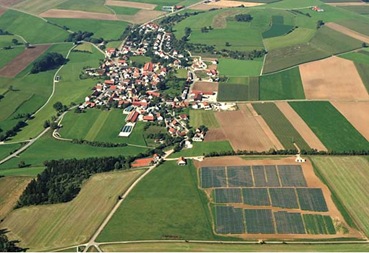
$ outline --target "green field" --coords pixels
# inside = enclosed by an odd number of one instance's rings
[[[284,22],[284,17],[282,16],[272,16],[271,22],[271,26],[268,30],[263,33],[262,32],[263,39],[276,37],[284,35],[290,32],[294,27],[291,25],[285,25]]]
[[[0,100],[1,113],[0,116],[0,127],[5,131],[10,130],[20,119],[16,116],[27,113],[33,113],[45,103],[52,91],[52,86],[53,76],[56,70],[52,70],[35,74],[28,74],[31,66],[29,66],[14,78],[0,78],[0,86],[3,91],[7,90],[4,98]],[[52,45],[46,52],[58,52],[65,55],[72,44],[66,44]],[[13,89],[9,90],[10,86]]]
[[[141,9],[127,7],[111,6],[106,6],[111,9],[118,15],[134,15]]]
[[[303,63],[324,58],[329,56],[359,48],[362,46],[362,42],[323,26],[318,30],[313,38],[307,43],[300,44],[272,50],[268,52],[263,71],[265,73],[273,72],[279,70]]]
[[[8,156],[12,152],[20,148],[21,146],[21,144],[8,144],[4,145],[0,145],[0,160]]]
[[[36,176],[44,170],[44,167],[27,167],[25,168],[7,169],[1,169],[0,171],[0,175],[7,176],[27,176],[34,177]]]
[[[369,92],[369,64],[366,64],[358,63],[356,61],[355,65],[358,72],[362,80],[364,85],[365,85],[367,91]]]
[[[183,167],[177,165],[175,161],[168,161],[155,169],[138,183],[119,208],[97,239],[100,242],[142,240],[157,240],[164,239],[168,236],[173,236],[179,239],[211,240],[214,238],[210,218],[210,213],[207,204],[206,198],[201,191],[197,188],[198,183],[196,169],[190,164]]]
[[[369,181],[367,176],[369,172],[369,163],[367,158],[361,157],[312,157],[312,160],[319,175],[325,179],[323,180],[327,183],[333,194],[345,208],[353,218],[357,226],[359,226],[368,237],[369,234],[369,214],[368,210],[369,204],[369,199],[367,198]]]
[[[116,156],[122,155],[123,156],[133,156],[145,151],[148,149],[129,146],[125,147],[107,148],[76,144],[66,141],[58,141],[51,137],[51,132],[42,137],[25,151],[20,154],[19,157],[12,159],[5,163],[0,165],[0,171],[3,169],[9,169],[18,168],[19,161],[24,161],[28,165],[35,167],[39,167],[43,166],[43,162],[47,160],[58,159],[63,159],[95,157]]]
[[[336,232],[335,228],[333,224],[332,219],[330,216],[317,215],[307,214],[303,214],[303,218],[306,230],[308,234],[335,234]]]
[[[298,67],[294,67],[294,68],[268,75],[264,75],[260,77],[260,100],[272,100],[295,99],[304,99],[305,97],[301,79],[300,72]]]
[[[361,15],[369,15],[369,6],[340,6],[340,8],[353,12],[354,12]]]
[[[24,48],[22,47],[17,47],[9,50],[0,50],[0,56],[1,54],[0,61],[0,69],[24,51]],[[0,94],[4,93],[3,92],[0,87]],[[2,86],[1,83],[0,86]]]
[[[238,60],[234,59],[220,58],[219,61],[218,70],[220,74],[220,75],[230,77],[251,76],[259,76],[262,66],[263,63],[261,59],[249,60]]]
[[[67,203],[48,205],[43,205],[21,208],[12,212],[1,225],[1,228],[7,227],[11,232],[8,236],[14,239],[20,239],[20,246],[26,247],[33,251],[51,250],[57,248],[72,246],[79,243],[87,242],[116,203],[117,199],[143,171],[141,170],[134,171],[103,173],[95,175],[83,184],[81,191],[76,198]]]
[[[68,32],[58,27],[51,25],[39,18],[18,11],[12,10],[8,10],[0,16],[0,27],[1,27],[14,34],[20,35],[24,37],[28,42],[33,43],[40,43],[63,42],[68,36]]]
[[[178,157],[182,156],[187,157],[196,156],[200,156],[208,154],[212,152],[216,152],[231,151],[233,150],[229,142],[230,141],[213,141],[211,142],[194,142],[193,144],[193,148],[189,149],[184,149],[181,151],[173,154],[169,157]]]
[[[119,39],[125,29],[128,25],[128,23],[123,21],[119,21],[101,20],[98,21],[89,19],[82,19],[52,18],[48,18],[49,21],[59,25],[68,27],[72,31],[88,31],[94,33],[93,37],[98,38],[103,38],[106,40]]]
[[[58,9],[77,10],[90,12],[109,13],[107,14],[113,13],[111,10],[104,5],[105,1],[103,0],[81,0],[77,1],[73,0],[68,0],[63,2],[57,6]]]
[[[246,101],[250,100],[249,97],[249,85],[241,84],[223,83],[219,83],[219,88],[217,98],[218,101]]]
[[[7,46],[11,46],[13,47],[18,45],[16,45],[11,41],[14,39],[18,40],[19,45],[22,45],[23,41],[19,36],[9,35],[0,35],[0,48],[7,47]]]
[[[91,141],[97,141],[117,143],[127,143],[146,146],[146,144],[143,132],[144,122],[137,122],[133,131],[129,137],[119,137],[118,135],[120,131],[125,124],[125,119],[126,115],[123,115],[122,110],[114,109],[108,111],[104,111],[96,109],[90,109],[83,113],[79,113],[69,112],[64,118],[62,122],[63,127],[60,132],[61,136],[68,139],[85,139]]]
[[[287,35],[272,38],[264,39],[263,41],[266,48],[266,49],[271,50],[284,47],[291,46],[303,43],[305,43],[311,40],[315,34],[316,31],[312,29],[300,27],[290,33],[286,34]]]
[[[13,209],[17,202],[20,196],[25,188],[31,180],[33,178],[27,177],[3,177],[1,178],[0,179],[0,219],[2,219]]]
[[[229,244],[222,244],[216,243],[212,244],[206,243],[169,243],[161,242],[159,243],[135,243],[113,244],[101,245],[100,248],[105,252],[130,252],[137,251],[146,252],[150,251],[161,252],[165,251],[174,252],[198,252],[202,251],[209,252],[306,252],[359,252],[365,252],[369,251],[369,244],[341,244],[337,245],[323,244],[267,244],[237,244],[233,243]]]
[[[344,19],[337,21],[337,23],[346,27],[357,32],[364,34],[369,36],[369,30],[367,29],[369,24],[369,20],[368,19],[360,18],[362,19],[357,18],[355,19]]]
[[[215,119],[214,111],[196,110],[190,110],[189,116],[190,120],[190,126],[196,128],[202,125],[204,125],[210,129],[212,128],[216,128],[220,127],[220,126],[216,118]]]
[[[78,104],[84,101],[85,97],[91,94],[91,88],[95,85],[98,80],[94,79],[80,79],[79,75],[84,67],[88,66],[93,67],[97,67],[99,63],[99,59],[103,58],[102,54],[93,47],[92,53],[73,52],[70,54],[68,63],[63,67],[59,73],[61,80],[57,83],[54,95],[48,104],[38,113],[34,119],[28,122],[28,126],[23,129],[18,135],[14,137],[14,140],[24,140],[35,137],[38,133],[42,132],[44,121],[50,119],[52,115],[55,115],[55,109],[53,108],[53,104],[58,101],[62,102],[64,104],[68,105],[72,102]],[[52,74],[44,85],[48,85],[51,90]],[[66,49],[70,48],[72,46],[68,44],[67,45],[63,44]]]
[[[259,115],[261,115],[273,132],[284,147],[286,149],[294,150],[296,149],[292,142],[295,142],[298,147],[302,150],[309,150],[311,149],[301,136],[292,125],[289,121],[274,103],[254,103],[252,105]]]
[[[46,1],[42,0],[23,0],[25,1],[21,1],[13,6],[14,8],[37,15],[50,9],[54,9],[58,5],[67,0],[50,0]]]
[[[345,117],[341,114],[328,102],[313,101],[311,102],[288,102],[291,106],[302,118],[327,148],[328,150],[342,152],[342,151],[359,150],[369,150],[369,144],[366,140],[349,122]]]
[[[344,58],[356,62],[354,63],[367,64],[369,65],[369,52],[365,50],[358,50],[360,51],[347,53],[339,56],[342,58]]]

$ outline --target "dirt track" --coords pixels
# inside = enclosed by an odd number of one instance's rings
[[[155,9],[157,5],[153,4],[144,3],[125,1],[107,0],[106,0],[105,4],[107,5],[125,7],[136,8],[140,9],[149,10],[153,10]]]
[[[275,103],[276,105],[286,117],[290,122],[293,126],[307,143],[310,147],[318,150],[322,150],[326,151],[327,149],[302,119],[292,108],[288,103],[289,102],[284,102],[280,101]]]
[[[369,102],[332,102],[332,103],[341,114],[343,114],[350,123],[369,141]]]
[[[198,168],[205,166],[223,166],[252,165],[277,165],[296,164],[294,156],[282,158],[280,159],[266,158],[251,160],[246,160],[236,156],[232,156],[230,157],[218,157],[206,158],[201,162],[195,161],[194,165]],[[337,220],[341,223],[345,224],[343,217],[335,205],[331,197],[331,193],[327,186],[315,175],[313,167],[310,161],[308,159],[307,162],[301,164],[308,187],[315,188],[321,188],[329,211],[325,213],[319,213],[321,214],[330,215],[333,219]],[[343,234],[342,231],[337,231],[337,235],[322,235],[300,234],[248,234],[236,235],[245,239],[293,239],[300,238],[319,239],[326,238],[349,237],[361,237],[361,234],[357,231],[346,226],[351,231],[347,234]],[[288,209],[289,212],[297,212],[307,214],[317,213],[309,211],[304,211],[297,209]],[[243,204],[232,204],[232,206],[243,208],[254,208],[258,209],[261,207],[247,206]],[[274,208],[273,206],[272,210],[278,211],[282,208]]]
[[[361,41],[364,42],[369,43],[369,36],[359,33],[348,28],[344,26],[331,22],[327,23],[326,22],[325,26],[342,33],[346,35]]]
[[[273,142],[274,139],[277,140],[272,132],[265,122],[265,124],[260,125],[260,122],[264,121],[260,116],[254,116],[250,110],[245,104],[239,106],[241,110],[233,111],[220,112],[214,113],[223,130],[226,137],[230,142],[234,150],[243,150],[266,151],[272,148],[277,149],[281,149],[284,147],[278,142]]]
[[[34,48],[31,48],[27,49],[2,68],[0,70],[0,76],[7,77],[14,77],[23,70],[36,59],[49,48],[49,45],[41,45],[43,46],[38,46]]]
[[[329,58],[309,63],[303,64],[299,66],[305,95],[307,99],[330,99],[347,100],[368,99],[369,96],[353,62],[345,59],[333,56]]]
[[[53,18],[67,18],[84,19],[105,20],[118,20],[118,18],[113,14],[108,14],[89,12],[73,10],[64,10],[52,9],[47,11],[40,14],[39,16],[41,17],[48,18],[46,17]]]

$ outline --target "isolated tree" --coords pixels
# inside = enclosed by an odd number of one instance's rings
[[[48,120],[46,120],[43,125],[44,128],[48,128],[50,125],[50,121]]]
[[[228,47],[232,45],[228,42],[226,42],[225,45],[226,46]]]
[[[61,112],[63,109],[63,104],[59,101],[57,102],[53,105],[53,107],[56,111]]]
[[[13,38],[15,39],[12,39],[12,43],[16,45],[18,45],[18,43],[19,43],[17,39]]]
[[[26,167],[26,165],[24,161],[23,160],[18,163],[18,168],[22,168]]]

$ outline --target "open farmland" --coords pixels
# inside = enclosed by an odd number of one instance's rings
[[[7,144],[5,145],[0,145],[0,160],[1,160],[6,157],[14,151],[20,148],[21,146],[21,144]],[[1,172],[0,175],[2,175]]]
[[[58,9],[71,10],[71,11],[76,10],[88,12],[94,12],[98,13],[111,14],[112,12],[110,9],[105,6],[105,0],[81,0],[77,1],[71,0],[67,0],[62,2],[57,6]]]
[[[7,227],[10,231],[9,236],[14,239],[18,239],[21,241],[20,245],[24,247],[29,247],[32,251],[49,250],[62,247],[71,246],[80,243],[86,242],[93,234],[116,203],[117,199],[143,171],[141,170],[134,171],[105,173],[94,175],[83,185],[81,190],[75,199],[67,203],[26,207],[13,211],[1,225],[2,228]]]
[[[6,27],[6,30],[14,34],[21,35],[26,40],[32,44],[35,43],[42,43],[63,42],[68,36],[68,32],[58,27],[51,25],[39,18],[18,11],[12,10],[7,10],[4,14],[0,16],[0,27]]]
[[[240,110],[234,111],[216,112],[215,115],[223,130],[226,137],[230,142],[234,150],[248,150],[265,151],[271,148],[278,149],[283,149],[283,147],[268,126],[261,117],[256,116],[258,113],[253,114],[251,105],[248,106],[243,104],[244,105],[239,104]],[[228,123],[232,122],[232,124]]]
[[[196,169],[190,164],[183,167],[177,165],[175,161],[168,161],[158,167],[145,177],[138,184],[127,197],[97,239],[100,242],[142,240],[181,239],[214,240],[211,226],[208,207],[206,205],[206,199],[197,187],[197,183]]]
[[[365,50],[358,50],[360,51],[351,52],[346,54],[340,55],[340,57],[353,61],[356,63],[369,65],[369,52]]]
[[[362,229],[367,236],[369,235],[369,205],[367,196],[368,194],[368,189],[367,185],[369,184],[367,175],[369,170],[369,164],[367,158],[361,157],[313,157],[312,160],[317,170],[327,183],[334,195],[344,207],[353,218],[354,222]]]
[[[4,67],[6,64],[10,62],[24,51],[24,48],[19,47],[8,50],[2,50],[1,53],[0,64],[0,68]],[[0,87],[0,91],[1,95],[3,93]]]
[[[289,102],[285,102],[279,101],[281,102],[276,102],[276,104],[278,108],[284,115],[296,130],[301,136],[304,141],[308,144],[308,146],[314,149],[326,151],[327,150],[326,148],[309,127],[303,120],[292,108],[288,103]]]
[[[101,13],[95,12],[91,12],[76,10],[66,10],[56,9],[52,9],[44,12],[40,14],[40,17],[47,18],[70,18],[79,19],[77,18],[83,19],[104,20],[118,20],[117,16],[114,14]]]
[[[229,152],[233,150],[233,149],[229,141],[222,135],[221,138],[215,138],[212,140],[207,139],[205,142],[197,142],[193,143],[193,147],[190,149],[183,149],[179,152],[174,153],[169,157],[173,158],[182,157],[180,156],[187,157],[201,156],[214,152]],[[217,137],[221,137],[218,134]]]
[[[355,63],[356,68],[368,93],[369,93],[369,64]]]
[[[272,16],[271,19],[271,25],[269,29],[270,30],[265,31],[262,35],[264,39],[276,37],[284,35],[290,32],[293,28],[293,26],[291,25],[285,25],[284,22],[284,17],[282,16]]]
[[[296,67],[291,69],[268,75],[264,75],[260,77],[260,100],[297,99],[301,99],[305,98],[304,90],[303,90],[299,68]]]
[[[358,18],[354,18],[356,19],[345,19],[337,20],[336,23],[354,31],[361,34],[369,36],[369,32],[367,28],[369,24],[369,21],[366,19]]]
[[[4,219],[7,214],[14,208],[19,198],[28,184],[31,180],[31,178],[29,177],[3,177],[1,178],[0,179],[0,219]],[[1,170],[0,173],[1,175]]]
[[[364,35],[355,31],[352,30],[343,26],[332,22],[333,23],[330,23],[324,24],[328,27],[334,30],[342,33],[356,39],[366,43],[369,43],[369,37],[368,35]]]
[[[43,12],[56,7],[60,4],[67,1],[68,0],[50,0],[46,1],[42,0],[24,0],[14,5],[14,8],[30,13],[37,15]]]
[[[350,123],[347,119],[328,102],[312,101],[310,102],[288,102],[291,106],[300,116],[322,142],[328,150],[338,152],[356,150],[369,150],[369,143]]]
[[[262,66],[263,62],[259,59],[251,60],[238,60],[234,59],[220,58],[219,61],[218,70],[220,74],[228,77],[252,76],[258,76],[260,73]]]
[[[195,128],[199,127],[200,125],[204,125],[210,129],[217,128],[219,127],[219,122],[218,124],[216,117],[215,119],[214,113],[213,111],[199,110],[190,110],[189,116],[190,118],[190,125]]]
[[[331,57],[331,58],[304,64],[299,66],[305,95],[307,99],[366,99],[369,97],[367,92],[353,62],[348,60],[337,57]]]
[[[285,165],[294,163],[294,158],[290,157],[279,160],[244,160],[238,157],[221,157],[217,158],[207,158],[203,161],[194,163],[199,169],[200,187],[204,190],[213,206],[214,229],[217,234],[238,236],[245,239],[276,238],[280,239],[309,238],[362,237],[355,229],[340,230],[341,226],[347,227],[343,217],[333,202],[329,189],[319,179],[315,174],[312,164],[308,161],[300,165]],[[312,220],[318,221],[313,224]],[[309,221],[304,224],[304,220]]]
[[[67,18],[69,19],[57,18],[48,18],[49,22],[55,23],[59,25],[68,27],[71,31],[88,31],[94,33],[93,37],[99,38],[101,37],[107,40],[115,39],[119,39],[128,24],[126,22],[120,21],[100,20],[102,21],[96,22],[95,20],[87,19],[73,19]]]
[[[283,114],[274,103],[256,103],[252,105],[257,112],[262,116],[286,150],[287,149],[296,149],[293,143],[295,143],[302,150],[310,150],[310,147]]]
[[[339,102],[333,101],[332,104],[357,130],[369,141],[369,130],[367,126],[369,122],[369,117],[368,113],[369,109],[369,102]]]
[[[362,43],[358,40],[324,26],[317,30],[316,34],[309,42],[281,48],[270,50],[266,58],[265,65],[263,71],[265,73],[273,72],[279,70],[303,63],[328,57],[329,56],[359,48],[362,46]]]
[[[23,70],[49,48],[49,45],[41,45],[34,48],[29,48],[24,51],[16,57],[10,62],[2,68],[0,70],[0,76],[7,77],[14,77]]]
[[[24,161],[27,165],[31,165],[32,167],[39,166],[43,166],[43,162],[47,160],[58,159],[70,159],[75,158],[77,159],[91,157],[92,155],[96,157],[115,156],[123,155],[124,156],[132,156],[147,150],[146,148],[135,147],[131,146],[110,148],[76,144],[66,141],[59,141],[52,138],[51,134],[46,134],[41,138],[34,144],[25,151],[20,154],[19,157],[12,159],[5,163],[0,165],[0,169],[9,169],[18,168],[19,161]]]
[[[157,7],[156,6],[155,4],[147,3],[142,3],[129,1],[111,0],[106,0],[105,3],[109,6],[114,6],[132,8],[136,8],[146,10],[153,10]]]
[[[285,35],[266,39],[263,40],[266,49],[270,50],[291,46],[298,44],[305,43],[311,40],[315,34],[315,30],[307,28],[300,27],[295,29],[292,32]]]
[[[224,84],[223,82],[219,84],[219,90],[217,98],[218,101],[252,101],[259,100],[259,77],[230,77]]]

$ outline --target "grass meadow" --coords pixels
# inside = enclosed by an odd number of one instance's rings
[[[316,30],[312,29],[300,27],[292,31],[292,32],[285,35],[266,39],[263,40],[265,46],[267,50],[271,50],[284,47],[291,46],[298,44],[305,43],[311,40],[315,34]]]
[[[75,32],[80,31],[88,31],[94,33],[93,37],[98,38],[102,37],[106,40],[119,39],[125,29],[128,25],[128,23],[123,21],[98,20],[84,19],[78,19],[56,18],[48,18],[49,21],[59,25],[68,27],[70,30]]]
[[[358,227],[368,236],[369,234],[369,200],[366,196],[368,195],[368,188],[367,186],[369,183],[367,175],[369,172],[369,163],[367,158],[363,157],[321,157],[317,156],[311,158],[315,167],[315,169],[321,177],[323,177],[333,194],[345,208],[353,219]]]
[[[5,131],[11,129],[19,120],[18,115],[29,113],[33,113],[41,107],[47,100],[52,91],[52,87],[53,77],[56,70],[52,70],[35,74],[29,74],[30,69],[32,64],[14,78],[0,78],[1,88],[4,90],[8,90],[4,96],[0,101],[1,112],[0,117],[0,127]],[[51,46],[46,52],[58,52],[65,55],[72,44],[60,44]],[[12,86],[11,90],[8,89]],[[32,120],[27,123],[33,122]],[[49,119],[47,118],[43,120]]]
[[[113,13],[110,9],[105,6],[105,0],[81,0],[77,1],[73,0],[68,0],[63,2],[56,7],[57,9],[76,10],[91,12],[105,13],[109,14]]]
[[[24,51],[24,47],[15,47],[15,48],[8,50],[0,50],[0,56],[1,54],[0,61],[0,68],[4,67],[4,66]],[[1,95],[4,91],[0,89],[0,93]],[[0,86],[2,86],[1,83]]]
[[[350,124],[348,120],[333,107],[329,102],[321,101],[313,101],[311,102],[289,102],[292,108],[298,113],[311,129],[327,148],[329,151],[336,151],[365,150],[369,150],[369,144],[363,136]]]
[[[54,9],[55,8],[60,4],[68,0],[50,0],[46,1],[42,0],[23,0],[25,1],[21,1],[13,6],[14,8],[31,13],[37,15],[50,9]]]
[[[294,68],[268,75],[264,75],[260,77],[259,81],[260,91],[260,100],[270,100],[293,99],[304,99],[305,97],[299,69],[298,67],[294,67]]]
[[[355,63],[356,68],[362,80],[364,85],[365,85],[367,91],[369,92],[369,64]]]
[[[144,252],[149,251],[153,251],[160,252],[164,251],[177,252],[186,252],[184,251],[195,252],[203,251],[210,252],[286,252],[329,252],[340,251],[344,252],[346,251],[365,252],[369,251],[369,244],[341,244],[337,245],[327,244],[304,244],[303,246],[298,244],[274,244],[276,245],[268,244],[223,244],[215,243],[217,244],[201,243],[169,243],[161,242],[159,243],[135,243],[113,244],[100,245],[100,248],[105,252],[127,252],[140,251]]]
[[[369,30],[367,29],[369,24],[369,20],[368,20],[365,18],[355,18],[351,19],[344,19],[337,21],[337,23],[346,27],[357,32],[364,34],[369,36]]]
[[[260,72],[263,64],[262,59],[248,60],[238,60],[234,59],[220,58],[219,61],[218,70],[220,74],[220,75],[230,77],[252,76],[256,76],[260,75]]]
[[[111,9],[118,15],[134,15],[141,9],[135,8],[125,7],[113,6],[106,6]]]
[[[301,136],[285,116],[278,108],[274,103],[256,103],[252,105],[259,115],[261,115],[273,132],[284,147],[286,149],[294,150],[296,149],[292,142],[295,142],[298,147],[302,150],[309,150],[311,149]]]
[[[220,127],[220,126],[216,118],[215,119],[214,111],[210,110],[209,111],[203,110],[190,110],[189,116],[190,120],[190,126],[196,128],[202,125],[204,125],[210,129],[212,128],[216,128]]]
[[[80,79],[79,75],[84,67],[88,66],[93,67],[97,67],[99,63],[99,59],[103,58],[103,55],[98,52],[97,49],[93,48],[93,53],[72,52],[69,57],[69,61],[62,69],[59,73],[61,80],[57,83],[54,95],[50,101],[32,120],[27,122],[28,126],[26,127],[13,138],[15,140],[23,140],[35,137],[38,134],[42,131],[44,121],[50,119],[52,115],[57,114],[52,105],[58,101],[68,105],[72,102],[78,104],[84,101],[85,97],[91,94],[91,89],[95,84],[98,81],[94,79]],[[48,79],[49,81],[44,84],[49,86],[50,91],[52,87],[52,74]]]
[[[206,198],[198,188],[197,169],[192,166],[191,162],[186,166],[178,166],[175,161],[166,161],[141,180],[124,201],[97,239],[98,242],[145,240],[158,240],[163,239],[167,236],[175,236],[182,239],[212,240],[214,236],[212,231],[211,220]]]
[[[0,171],[3,169],[11,169],[18,168],[19,161],[24,161],[28,166],[35,167],[39,167],[43,166],[43,162],[47,160],[58,159],[70,159],[74,158],[78,159],[90,157],[120,156],[118,155],[127,156],[133,156],[142,152],[144,152],[148,149],[130,146],[110,148],[76,144],[66,141],[59,141],[51,137],[51,132],[42,137],[25,151],[21,153],[18,157],[12,159],[7,162],[0,165]]]
[[[356,13],[362,15],[366,16],[369,15],[369,6],[340,6],[340,8]]]
[[[118,171],[98,174],[93,176],[82,185],[82,189],[75,199],[67,203],[26,207],[15,210],[11,213],[1,225],[2,228],[7,227],[11,232],[7,235],[11,238],[20,240],[19,246],[28,247],[32,251],[50,251],[57,248],[66,247],[81,243],[87,242],[116,203],[118,196],[124,192],[138,176],[142,174],[143,170],[137,170],[133,171]]]
[[[340,55],[340,57],[353,61],[356,63],[364,64],[368,64],[369,66],[369,52],[365,50],[360,50],[356,52],[352,52]]]
[[[29,177],[4,177],[0,178],[0,219],[4,219],[5,216],[13,209],[17,202],[20,196],[25,188],[31,180],[33,178]]]
[[[193,143],[193,147],[190,149],[184,149],[179,152],[175,153],[174,153],[170,156],[171,158],[185,156],[183,157],[200,156],[214,152],[232,151],[233,150],[231,145],[230,145],[229,141],[212,141],[210,142],[195,142]]]
[[[225,83],[219,83],[219,88],[217,97],[218,101],[254,101],[259,100],[259,77],[229,77]]]
[[[27,168],[23,168],[5,169],[1,169],[0,171],[0,175],[5,176],[15,176],[30,177],[34,177],[36,176],[44,170],[44,167],[25,167]]]
[[[21,144],[8,144],[4,145],[0,145],[0,160],[1,160],[9,155],[10,155],[10,153],[20,148],[21,146]]]
[[[68,36],[68,32],[56,26],[49,24],[43,20],[39,18],[17,11],[9,9],[4,13],[0,17],[0,27],[5,28],[9,32],[19,35],[23,36],[29,43],[42,43],[63,42]]]

